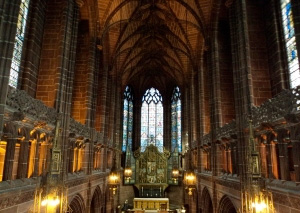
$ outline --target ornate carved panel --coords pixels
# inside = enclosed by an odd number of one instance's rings
[[[167,184],[167,168],[168,158],[170,154],[168,154],[170,153],[165,151],[164,153],[159,152],[156,146],[152,145],[151,145],[146,148],[145,152],[141,153],[140,154],[139,156],[136,160],[136,175],[137,179],[136,183],[139,184],[156,184],[154,183],[160,184],[164,183]]]

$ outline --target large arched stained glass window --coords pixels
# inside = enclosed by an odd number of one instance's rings
[[[21,0],[20,10],[19,13],[17,25],[17,29],[15,37],[15,41],[14,46],[13,55],[10,72],[9,85],[16,88],[17,86],[19,73],[21,62],[22,52],[24,40],[26,26],[28,13],[28,9],[30,0]]]
[[[171,137],[172,143],[172,150],[173,152],[175,148],[178,148],[179,153],[180,152],[182,151],[181,134],[181,95],[180,91],[178,87],[174,88],[171,101],[171,111],[172,115],[171,119],[172,119],[171,123],[172,139]]]
[[[127,86],[124,93],[124,99],[123,118],[123,138],[122,151],[125,152],[127,148],[127,145],[130,150],[132,149],[132,139],[133,121],[133,98],[131,88]]]
[[[163,152],[163,112],[162,97],[161,95],[157,89],[152,88],[147,90],[143,97],[142,101],[141,118],[141,151],[145,151],[146,146],[152,144],[158,147],[159,151]]]
[[[292,11],[291,2],[290,0],[281,0],[281,4],[282,16],[284,32],[286,48],[287,50],[290,79],[290,84],[292,88],[296,87],[296,86],[300,85],[300,74],[298,56],[296,45],[295,31],[294,27],[294,23]]]

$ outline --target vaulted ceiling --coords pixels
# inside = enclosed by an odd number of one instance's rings
[[[208,37],[210,25],[212,17],[213,0],[99,0],[96,2],[92,0],[85,0],[89,1],[81,7],[81,19],[88,19],[91,17],[88,13],[95,9],[97,24],[97,36],[99,37],[103,50],[104,63],[107,63],[111,70],[116,73],[121,77],[123,84],[134,84],[139,87],[144,88],[151,86],[159,88],[165,85],[185,85],[193,69],[197,69],[204,47],[206,38]]]

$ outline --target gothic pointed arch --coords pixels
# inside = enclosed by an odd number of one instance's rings
[[[103,211],[103,204],[101,190],[99,186],[97,186],[93,194],[93,196],[91,202],[90,209],[90,213],[102,213]]]
[[[85,209],[84,200],[80,194],[76,194],[75,196],[70,203],[69,208],[70,209],[72,213],[81,213],[85,211]]]
[[[233,203],[230,198],[226,195],[224,195],[220,201],[219,205],[219,209],[218,212],[221,213],[235,213],[237,212],[235,207]]]
[[[147,145],[153,144],[154,145],[158,148],[158,150],[162,152],[163,148],[163,100],[161,95],[159,91],[156,89],[152,87],[153,88],[147,89],[145,93],[142,100],[141,119],[141,150],[144,151]]]
[[[132,147],[132,143],[133,123],[133,94],[132,89],[130,86],[126,86],[124,93],[123,108],[123,138],[122,151],[125,152],[126,152],[127,146],[131,151]]]
[[[207,188],[205,187],[202,192],[201,200],[202,200],[201,206],[202,210],[202,213],[209,213],[213,212],[213,205],[211,197],[209,192]]]

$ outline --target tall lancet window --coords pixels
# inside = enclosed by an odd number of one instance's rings
[[[133,121],[133,97],[131,88],[128,86],[127,86],[124,92],[124,99],[123,118],[123,138],[122,151],[125,152],[128,146],[129,149],[133,148],[132,147],[132,139]]]
[[[162,97],[158,90],[153,88],[149,88],[145,93],[142,100],[141,117],[141,151],[145,151],[146,146],[152,144],[158,147],[159,151],[163,152],[163,112]]]
[[[17,25],[17,29],[15,37],[15,41],[14,46],[13,55],[10,72],[9,85],[16,88],[17,87],[19,74],[21,62],[24,39],[26,27],[28,12],[29,4],[30,0],[21,0],[20,10],[19,12]]]
[[[178,87],[175,87],[173,91],[173,93],[171,101],[171,111],[172,115],[171,119],[172,119],[171,123],[172,139],[172,150],[173,152],[175,148],[178,148],[178,152],[181,152],[182,150],[181,135],[181,95],[180,91]]]
[[[293,16],[292,12],[291,1],[289,0],[281,0],[281,4],[282,16],[284,32],[286,48],[287,50],[288,62],[290,78],[290,86],[293,88],[299,85],[300,85],[300,80],[299,65],[298,54],[296,46],[296,42],[294,24]]]

